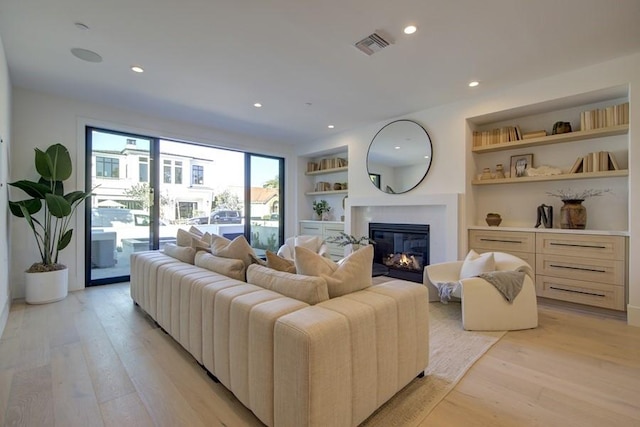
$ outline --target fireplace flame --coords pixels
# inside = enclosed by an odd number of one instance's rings
[[[385,266],[392,267],[413,270],[421,271],[423,267],[421,257],[417,257],[413,255],[408,255],[405,253],[400,253],[396,254],[390,254],[383,258],[383,262]]]

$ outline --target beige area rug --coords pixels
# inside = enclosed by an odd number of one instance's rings
[[[430,316],[430,358],[426,377],[419,379],[415,379],[360,425],[369,427],[378,426],[407,426],[418,425],[452,389],[474,363],[478,359],[506,333],[504,332],[472,332],[462,330],[461,308],[459,303],[442,304],[436,301],[429,304]]]

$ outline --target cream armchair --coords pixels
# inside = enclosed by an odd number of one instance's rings
[[[532,269],[526,262],[515,256],[500,252],[494,252],[495,266],[496,271],[517,270],[525,273],[525,280],[521,291],[512,303],[507,302],[495,287],[483,279],[475,277],[459,280],[460,272],[464,261],[458,261],[429,265],[424,269],[424,284],[438,289],[435,283],[460,282],[461,286],[454,292],[453,296],[461,299],[463,329],[468,330],[516,330],[534,328],[538,325],[537,303]]]
[[[294,250],[295,246],[301,246],[313,251],[325,257],[329,257],[328,248],[324,242],[323,238],[321,236],[311,235],[299,235],[301,236],[290,237],[285,240],[285,244],[280,247],[277,253],[277,255],[287,259],[293,260],[295,252]]]

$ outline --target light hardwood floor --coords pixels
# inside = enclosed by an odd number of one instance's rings
[[[148,426],[261,426],[260,422],[223,387],[209,379],[192,357],[134,306],[129,296],[128,283],[91,288],[72,293],[63,301],[41,306],[31,306],[15,301],[0,343],[0,424],[10,426]],[[622,321],[589,314],[577,313],[565,308],[540,306],[540,328],[528,331],[510,332],[481,358],[456,387],[419,425],[427,426],[640,426],[640,328],[629,327]]]

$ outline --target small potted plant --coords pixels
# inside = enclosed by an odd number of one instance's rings
[[[8,184],[25,192],[30,198],[18,201],[9,201],[10,212],[17,217],[24,218],[32,231],[37,244],[41,261],[34,263],[26,272],[25,285],[26,303],[37,304],[57,301],[66,297],[68,288],[68,271],[66,266],[58,263],[59,252],[68,246],[72,239],[73,231],[70,227],[72,216],[82,202],[90,196],[92,192],[74,191],[65,194],[63,184],[72,174],[71,158],[66,147],[60,144],[53,144],[45,151],[35,148],[35,167],[40,177],[37,181],[21,180]]]
[[[374,240],[366,236],[356,237],[352,235],[347,234],[343,232],[340,232],[339,235],[327,238],[325,242],[336,244],[339,246],[344,247],[350,244],[353,252],[360,248],[361,245],[366,244],[377,244]]]
[[[328,213],[330,212],[331,208],[326,200],[323,199],[319,201],[314,200],[313,203],[313,209],[314,211],[318,216],[320,220],[328,220]]]

